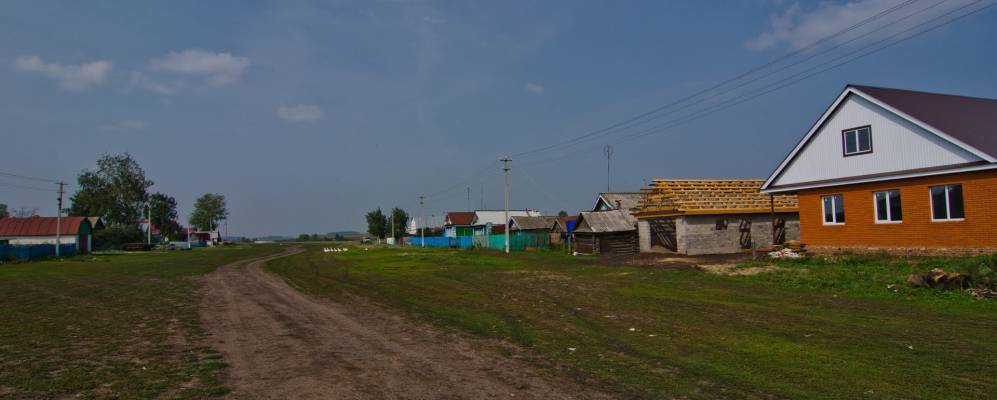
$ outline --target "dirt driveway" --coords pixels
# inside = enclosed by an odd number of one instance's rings
[[[267,258],[227,265],[206,276],[201,317],[210,334],[210,344],[221,351],[230,367],[227,386],[232,389],[231,398],[295,399],[601,399],[610,397],[566,379],[553,377],[530,366],[527,362],[502,356],[474,339],[438,332],[424,325],[409,321],[370,304],[341,304],[304,295],[261,269]],[[292,249],[276,257],[300,253],[301,249]]]

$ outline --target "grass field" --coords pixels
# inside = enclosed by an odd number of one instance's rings
[[[112,254],[75,257],[71,259],[0,265],[0,398],[198,398],[224,394],[227,390],[220,386],[219,373],[226,366],[215,351],[197,344],[204,333],[200,326],[195,278],[225,264],[241,259],[275,253],[279,246],[235,246],[226,248],[198,249],[189,252]]]
[[[346,253],[324,253],[317,247],[304,254],[271,262],[267,267],[305,292],[346,301],[358,294],[443,327],[516,342],[577,377],[598,381],[627,398],[885,398],[988,398],[997,392],[997,302],[975,300],[964,293],[908,289],[904,283],[907,274],[941,265],[957,270],[969,268],[983,259],[918,259],[901,262],[889,257],[847,257],[832,261],[810,260],[781,262],[779,271],[749,276],[720,276],[692,270],[599,266],[596,262],[552,253],[531,253],[508,256],[487,252],[408,249],[357,250]]]

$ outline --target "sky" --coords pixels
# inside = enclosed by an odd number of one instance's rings
[[[577,212],[593,207],[598,193],[607,189],[606,145],[612,145],[608,184],[613,191],[637,191],[653,178],[766,178],[848,83],[997,98],[997,7],[988,8],[902,42],[891,43],[923,29],[992,4],[994,0],[710,1],[313,1],[50,2],[10,0],[0,4],[0,172],[73,182],[82,170],[94,167],[101,154],[131,153],[155,184],[151,189],[175,196],[185,220],[197,195],[220,192],[228,198],[230,236],[291,235],[365,229],[365,212],[399,206],[416,216],[421,213],[418,196],[426,195],[424,214],[437,225],[445,212],[477,208],[503,208],[501,158],[510,157],[511,208]],[[0,176],[0,203],[55,214],[54,184]],[[771,62],[775,63],[712,91],[696,93]],[[886,48],[840,65],[835,64],[888,44]]]

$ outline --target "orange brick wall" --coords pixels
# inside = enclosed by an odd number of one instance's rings
[[[801,239],[806,245],[853,247],[934,247],[989,248],[997,247],[997,170],[985,171],[870,183],[828,188],[804,190],[799,192],[800,229]],[[962,183],[965,213],[964,221],[932,222],[931,217],[929,186]],[[900,189],[903,223],[895,224],[879,224],[875,222],[873,192],[890,189]],[[821,195],[844,194],[845,225],[823,225]]]

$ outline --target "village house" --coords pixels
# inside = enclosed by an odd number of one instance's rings
[[[506,214],[504,210],[475,210],[472,222],[472,229],[473,235],[478,236],[500,233],[504,233]],[[508,214],[510,218],[516,216],[541,216],[542,214],[536,210],[509,210]]]
[[[778,166],[761,188],[767,194],[798,194],[802,241],[810,247],[855,248],[928,248],[997,249],[997,155],[997,100],[854,85],[849,85],[844,90]]]
[[[551,216],[511,216],[509,223],[510,233],[522,235],[527,234],[540,235],[547,236],[550,232],[558,218]]]
[[[583,254],[628,255],[637,254],[638,248],[636,226],[637,221],[629,211],[620,210],[604,211],[580,212],[572,234],[572,251]]]
[[[642,192],[605,192],[599,194],[596,204],[592,211],[608,211],[615,210],[636,211],[644,195]]]
[[[577,222],[577,216],[560,216],[553,221],[550,233],[550,242],[553,244],[559,244],[568,241]]]
[[[796,196],[787,194],[767,195],[759,191],[764,180],[758,179],[721,180],[717,179],[655,179],[649,187],[644,189],[646,196],[637,212],[640,246],[641,251],[662,249],[689,255],[734,253],[750,249],[781,243],[799,238],[799,224]]]
[[[58,241],[62,245],[70,245],[74,247],[76,254],[88,254],[92,246],[92,229],[88,217],[61,217],[46,217],[35,216],[26,218],[0,218],[0,245],[54,245]]]
[[[474,223],[475,212],[471,211],[469,212],[448,212],[444,222],[444,236],[449,237],[468,236],[472,236],[473,232],[473,221]]]

